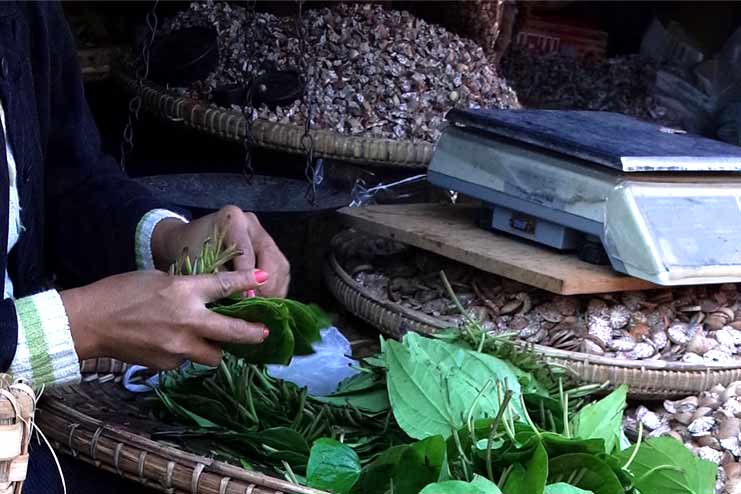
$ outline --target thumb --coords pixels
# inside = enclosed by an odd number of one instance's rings
[[[229,296],[236,293],[240,293],[255,289],[264,284],[268,277],[266,272],[259,270],[247,271],[220,272],[208,275],[200,275],[192,277],[196,285],[193,289],[199,297],[205,302],[212,302]]]

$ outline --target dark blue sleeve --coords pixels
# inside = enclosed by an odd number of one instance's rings
[[[52,80],[49,87],[50,115],[46,156],[46,218],[53,263],[63,280],[72,280],[76,283],[88,283],[106,276],[135,269],[135,233],[138,222],[147,211],[157,208],[171,209],[187,216],[187,212],[180,210],[154,197],[147,189],[126,177],[115,160],[102,152],[99,134],[86,101],[76,52],[70,30],[59,3],[49,3],[48,8],[48,36],[52,57],[50,71]]]
[[[17,319],[14,302],[9,299],[5,299],[0,302],[0,339],[0,371],[5,371],[10,367],[16,352],[18,337],[18,332]]]

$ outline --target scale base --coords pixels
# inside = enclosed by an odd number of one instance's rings
[[[576,251],[577,257],[582,260],[591,264],[602,265],[608,265],[610,262],[599,238],[578,231],[550,221],[497,205],[489,205],[488,209],[483,210],[479,223],[481,227],[488,230],[499,231],[514,235],[563,251]]]

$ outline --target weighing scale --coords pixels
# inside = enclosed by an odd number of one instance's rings
[[[482,200],[488,207],[483,227],[515,235],[559,250],[576,251],[582,259],[595,263],[609,263],[617,271],[661,285],[678,285],[741,282],[741,173],[741,147],[687,134],[619,114],[604,112],[539,110],[453,110],[447,114],[448,125],[438,143],[428,171],[428,180],[434,185]]]

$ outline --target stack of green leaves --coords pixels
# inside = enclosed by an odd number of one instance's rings
[[[631,445],[621,430],[628,389],[620,387],[602,399],[585,404],[595,387],[577,387],[527,349],[521,349],[485,332],[472,322],[460,335],[433,339],[409,333],[400,341],[383,341],[381,354],[363,361],[362,372],[342,383],[336,393],[327,397],[313,397],[295,385],[273,379],[251,358],[274,360],[276,352],[267,357],[234,349],[216,370],[197,366],[163,375],[158,392],[161,416],[185,425],[164,435],[188,442],[193,450],[206,451],[249,468],[257,467],[282,472],[289,480],[339,494],[708,494],[713,492],[718,466],[697,458],[673,438],[653,438]],[[267,310],[257,309],[248,316],[284,320]],[[230,300],[214,305],[214,310],[227,310],[243,302]],[[308,313],[291,314],[290,302],[284,306],[295,323]],[[237,318],[248,314],[234,309]]]
[[[389,341],[382,345],[389,401],[400,429],[419,441],[393,447],[363,466],[357,461],[351,468],[352,448],[336,442],[316,442],[310,453],[307,481],[310,486],[341,493],[450,494],[664,494],[668,493],[707,494],[714,492],[717,465],[696,457],[679,442],[671,438],[652,438],[631,446],[622,432],[622,418],[628,390],[623,385],[600,400],[582,407],[575,414],[569,411],[569,392],[564,391],[553,397],[528,374],[497,358],[457,345],[408,333],[401,343]]]
[[[328,317],[316,306],[303,304],[294,300],[256,297],[246,298],[236,296],[221,300],[211,305],[210,309],[217,313],[253,322],[264,323],[271,330],[268,338],[260,345],[226,344],[223,349],[234,355],[242,357],[255,364],[288,364],[294,355],[307,355],[313,353],[312,344],[320,340],[320,330],[331,325]],[[200,255],[191,261],[186,248],[175,264],[171,266],[170,273],[174,275],[194,275],[215,273],[224,267],[235,257],[242,253],[233,246],[225,247],[223,241],[224,235],[217,231],[214,235],[214,240],[208,239],[204,244]]]

